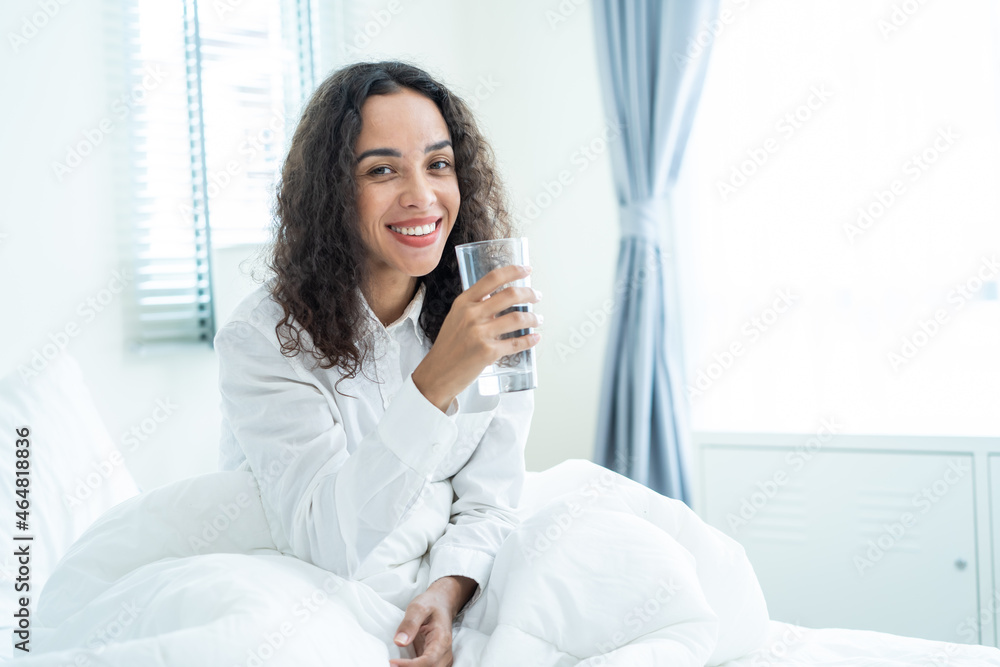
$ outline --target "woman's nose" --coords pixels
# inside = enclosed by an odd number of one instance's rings
[[[400,204],[404,207],[411,207],[425,210],[436,201],[436,195],[428,176],[419,170],[417,172],[405,179],[403,191],[400,196]]]

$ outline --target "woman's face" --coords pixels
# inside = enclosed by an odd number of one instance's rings
[[[437,266],[459,210],[460,196],[451,137],[444,119],[433,101],[413,90],[405,88],[395,94],[370,96],[362,107],[362,129],[355,146],[356,176],[359,188],[358,207],[362,234],[375,280],[380,283],[394,282],[428,274]]]

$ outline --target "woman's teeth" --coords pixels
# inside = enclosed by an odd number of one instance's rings
[[[428,234],[434,231],[436,225],[434,222],[423,226],[417,227],[400,228],[402,227],[388,226],[395,232],[406,235],[420,236]]]

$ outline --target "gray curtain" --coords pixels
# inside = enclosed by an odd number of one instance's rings
[[[610,146],[620,212],[621,234],[611,327],[603,375],[596,450],[597,462],[666,495],[690,503],[686,409],[683,387],[677,301],[672,260],[673,215],[671,199],[705,75],[719,0],[593,0],[599,68],[607,121],[621,130]]]

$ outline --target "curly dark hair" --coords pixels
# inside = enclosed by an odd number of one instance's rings
[[[471,109],[457,96],[419,67],[398,61],[350,64],[336,71],[320,84],[308,102],[297,125],[277,186],[274,238],[267,250],[267,267],[275,273],[270,291],[285,313],[275,328],[284,356],[309,352],[322,368],[341,367],[345,375],[337,381],[356,377],[373,345],[363,326],[366,312],[355,288],[367,284],[370,276],[357,208],[358,186],[355,177],[355,145],[362,128],[361,107],[369,96],[393,94],[406,87],[434,101],[449,129],[461,199],[458,215],[436,269],[417,279],[427,286],[419,322],[429,341],[435,341],[452,303],[462,289],[455,250],[455,245],[511,236],[511,227],[505,192],[495,166],[493,152],[477,128]],[[300,330],[307,331],[313,344],[307,351]]]

